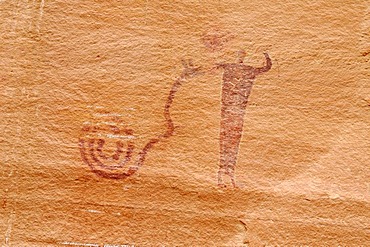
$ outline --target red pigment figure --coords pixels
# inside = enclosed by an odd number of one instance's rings
[[[164,107],[164,117],[166,122],[166,126],[164,132],[151,139],[144,145],[131,165],[128,164],[133,160],[132,155],[135,147],[133,141],[128,141],[126,152],[123,151],[124,145],[121,141],[116,141],[116,152],[110,157],[106,156],[103,151],[105,140],[103,139],[87,138],[79,138],[79,146],[82,159],[96,175],[106,178],[115,179],[122,179],[132,175],[142,166],[148,153],[153,147],[157,143],[172,136],[175,128],[170,114],[170,108],[173,102],[176,93],[184,82],[200,73],[200,67],[195,67],[190,60],[188,61],[183,61],[183,71],[173,84]],[[95,126],[82,128],[84,132],[94,132],[108,131],[117,134],[122,134],[130,136],[134,134],[131,129],[120,129],[116,126],[111,126],[107,129]],[[114,161],[115,165],[106,165],[107,161]],[[121,154],[125,153],[125,157],[121,159]]]
[[[255,77],[261,73],[269,71],[272,65],[271,59],[267,53],[264,53],[266,60],[266,66],[259,68],[255,68],[244,64],[243,62],[246,55],[245,51],[241,50],[239,53],[238,63],[233,63],[217,64],[217,68],[223,68],[224,70],[223,76],[222,93],[221,119],[220,128],[220,164],[218,174],[218,182],[219,186],[224,187],[223,176],[227,175],[230,177],[232,185],[236,188],[235,177],[235,169],[240,142],[242,134],[245,111]]]

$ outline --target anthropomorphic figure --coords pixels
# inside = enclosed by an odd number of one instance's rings
[[[236,187],[235,178],[235,170],[240,141],[242,134],[245,111],[250,93],[255,79],[260,74],[269,71],[273,65],[268,54],[264,53],[266,60],[266,65],[260,68],[256,68],[244,64],[244,59],[246,54],[244,50],[240,50],[238,60],[236,63],[229,63],[217,64],[217,68],[221,68],[224,69],[223,77],[221,107],[220,140],[220,161],[218,175],[218,182],[219,186],[225,186],[222,178],[226,175],[230,177],[232,185]]]

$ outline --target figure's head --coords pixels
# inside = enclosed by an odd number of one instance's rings
[[[238,52],[238,61],[236,62],[241,63],[243,63],[244,59],[246,55],[246,54],[245,50],[240,49]]]

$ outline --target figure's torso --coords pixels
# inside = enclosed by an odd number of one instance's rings
[[[229,81],[242,80],[242,81],[250,79],[252,80],[256,78],[255,68],[249,66],[242,63],[236,64],[238,63],[234,63],[230,64],[226,64],[225,69],[223,76],[223,81]]]
[[[222,101],[224,106],[230,105],[245,107],[247,103],[248,97],[251,91],[251,90],[255,76],[255,70],[253,67],[245,65],[241,63],[242,64],[226,64],[225,69],[223,76],[222,95]]]

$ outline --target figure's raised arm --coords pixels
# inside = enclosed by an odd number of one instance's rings
[[[269,57],[268,53],[264,53],[264,55],[266,59],[266,64],[265,66],[260,68],[256,68],[256,73],[258,74],[266,72],[270,70],[272,66],[271,58]]]

